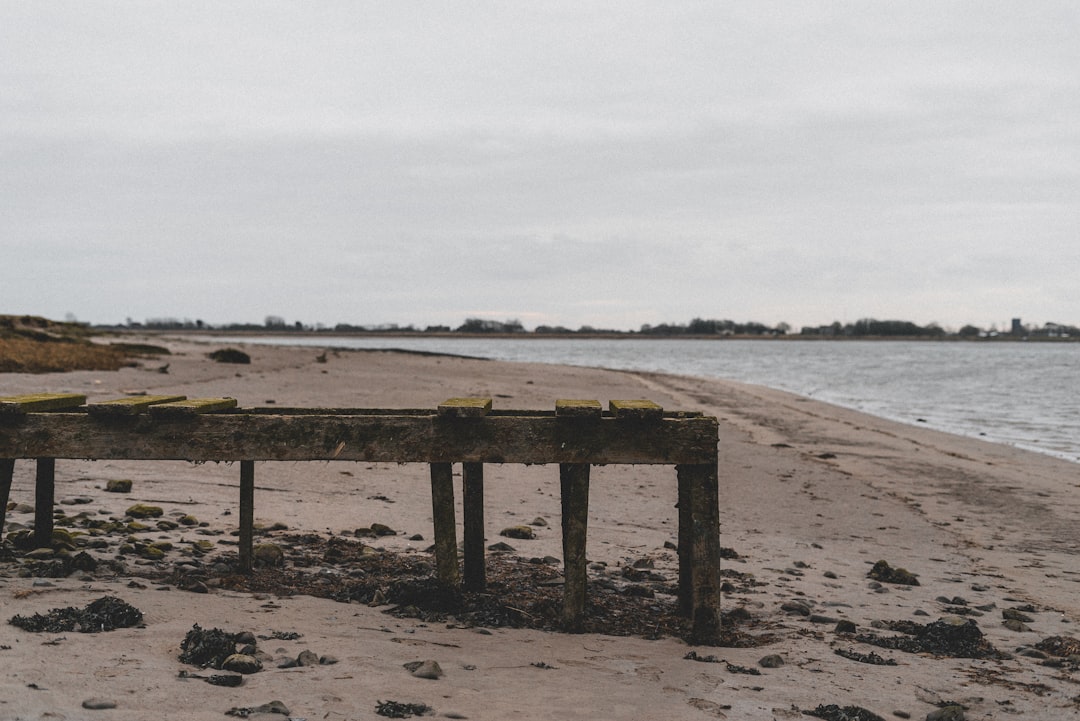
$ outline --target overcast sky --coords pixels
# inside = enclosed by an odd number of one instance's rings
[[[0,2],[0,311],[105,323],[161,318],[261,323],[268,314],[306,323],[458,325],[468,317],[622,329],[699,317],[805,325],[872,317],[944,324],[1080,323],[1080,9],[1075,0],[1027,2],[585,2],[331,2],[121,2]]]

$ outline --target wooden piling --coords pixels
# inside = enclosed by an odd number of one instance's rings
[[[587,535],[589,500],[590,465],[581,463],[560,464],[560,478],[564,575],[564,591],[562,615],[562,625],[565,631],[577,633],[583,631],[583,620],[587,589]],[[556,404],[556,418],[561,422],[561,432],[568,437],[577,435],[601,419],[601,406],[597,400],[558,400]]]
[[[12,483],[15,459],[11,458],[0,458],[0,539],[2,539],[3,530],[6,518],[6,514],[10,491]]]
[[[457,559],[456,524],[455,518],[452,464],[448,463],[430,463],[433,518],[433,529],[435,540],[436,570],[438,580],[448,586],[460,586],[460,578]]]
[[[720,556],[719,533],[718,484],[717,468],[715,464],[677,465],[681,486],[685,483],[691,500],[690,559],[692,570],[692,618],[691,643],[706,645],[716,645],[721,639],[720,598]]]
[[[253,562],[254,512],[254,461],[246,460],[240,462],[240,484],[239,555],[239,566],[241,571],[248,572],[252,570]]]
[[[37,458],[36,475],[34,543],[36,548],[50,547],[52,539],[55,486],[55,458]]]
[[[564,630],[577,633],[582,631],[583,617],[586,597],[587,577],[586,544],[588,513],[590,470],[589,464],[560,464],[564,569],[564,592],[562,622]]]
[[[471,591],[484,591],[486,587],[484,509],[484,486],[483,463],[463,463],[463,469],[464,573],[464,589]]]

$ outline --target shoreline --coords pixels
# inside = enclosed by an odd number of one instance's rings
[[[338,603],[309,596],[182,591],[173,584],[136,584],[141,563],[129,559],[125,577],[22,578],[10,560],[0,564],[0,612],[7,618],[116,595],[144,611],[146,627],[99,634],[33,634],[5,624],[0,629],[0,656],[9,670],[0,682],[0,717],[39,718],[46,712],[78,716],[82,700],[100,696],[117,701],[108,718],[219,718],[227,708],[257,706],[280,698],[298,718],[373,718],[376,701],[422,702],[453,718],[492,719],[799,718],[819,705],[860,706],[889,719],[897,710],[920,720],[946,700],[964,704],[969,718],[996,718],[1005,711],[1039,717],[1080,718],[1076,671],[1015,652],[1051,637],[1080,635],[1080,575],[1073,570],[1080,550],[1075,464],[1052,457],[897,423],[764,387],[695,377],[431,356],[332,353],[320,364],[312,348],[248,345],[251,366],[217,365],[204,357],[209,346],[172,338],[174,355],[113,373],[0,376],[0,394],[72,391],[103,399],[131,391],[182,392],[192,396],[232,395],[245,407],[310,406],[429,408],[457,394],[494,396],[497,408],[551,409],[556,398],[649,398],[672,410],[700,410],[721,420],[721,544],[739,555],[726,563],[725,609],[743,609],[751,633],[773,639],[755,648],[693,648],[678,640],[586,635],[424,623],[385,615],[385,607]],[[399,533],[366,543],[388,551],[422,553],[420,535],[430,538],[430,493],[425,467],[344,463],[264,464],[257,471],[256,520],[335,537],[374,522],[388,523]],[[674,570],[673,484],[668,468],[595,469],[589,523],[590,589],[616,583],[647,558],[651,573],[670,578]],[[126,507],[139,501],[198,516],[225,542],[235,527],[237,469],[220,464],[70,462],[59,463],[57,498],[89,498],[92,502],[66,509],[122,519]],[[180,678],[179,644],[193,623],[261,634],[289,629],[304,634],[300,640],[259,643],[290,656],[304,648],[339,659],[335,665],[288,669],[269,666],[232,690]],[[548,467],[493,466],[487,483],[488,543],[500,542],[499,528],[544,517],[533,541],[512,541],[521,557],[560,556],[558,474]],[[929,624],[944,616],[974,620],[989,643],[1013,658],[972,660],[883,650],[835,630],[839,621],[850,621],[863,633],[891,634],[873,624],[903,620]],[[866,576],[879,559],[918,575],[919,587],[878,582]],[[33,503],[32,463],[17,462],[11,501]],[[401,664],[436,659],[446,672],[438,681],[415,679]],[[861,663],[835,654],[849,648],[894,659],[896,667]],[[760,677],[685,658],[690,651],[761,673]],[[130,495],[104,493],[100,487],[115,476],[134,480]],[[1022,631],[1003,625],[1003,611],[1028,606]],[[767,655],[780,655],[784,665],[765,669],[758,662]],[[175,550],[164,563],[193,561]],[[7,517],[26,522],[24,511]]]

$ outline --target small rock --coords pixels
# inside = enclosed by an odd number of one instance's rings
[[[436,661],[430,660],[419,662],[421,663],[410,670],[414,677],[434,680],[442,677],[444,673],[440,666]],[[408,663],[407,667],[413,665]]]
[[[1030,632],[1031,628],[1021,621],[1013,618],[1010,618],[1003,621],[1003,626],[1008,629],[1015,632]]]
[[[319,665],[319,658],[316,654],[309,650],[304,650],[297,656],[296,665],[301,667],[308,666],[314,666]]]
[[[531,521],[529,525],[539,527],[548,527],[548,522],[542,517],[536,517]]]
[[[916,575],[902,568],[892,568],[890,564],[883,560],[878,560],[868,574],[868,577],[881,582],[894,584],[916,586],[920,585]]]
[[[963,707],[959,705],[949,705],[927,714],[926,721],[965,721],[965,716]]]
[[[51,548],[46,547],[33,550],[25,554],[25,558],[35,560],[41,560],[50,559],[55,556],[55,551]]]
[[[133,518],[138,518],[142,519],[149,518],[157,518],[162,516],[164,512],[161,507],[139,503],[128,508],[124,513]]]
[[[532,527],[528,526],[514,526],[503,529],[500,533],[500,535],[505,537],[524,540],[531,540],[535,538],[535,533]]]
[[[1006,620],[1016,620],[1025,623],[1029,623],[1033,621],[1032,618],[1016,608],[1007,608],[1002,610],[1002,617]]]
[[[330,655],[324,655],[319,658],[319,665],[334,665],[339,663],[339,659],[334,656]]]
[[[117,703],[111,700],[96,698],[90,698],[82,702],[82,708],[90,710],[104,710],[117,708]]]
[[[488,546],[487,550],[495,552],[506,552],[510,553],[515,552],[514,548],[508,544],[504,542],[498,542]]]
[[[229,656],[222,662],[222,670],[230,671],[243,674],[248,674],[255,673],[262,670],[262,663],[254,657],[249,655],[236,653]]]
[[[127,479],[114,479],[107,482],[105,489],[107,492],[118,493],[130,493],[132,486],[132,481]]]
[[[857,627],[854,622],[846,620],[840,620],[835,627],[835,633],[854,633],[857,631]]]
[[[781,610],[782,610],[790,614],[795,614],[805,616],[810,616],[811,612],[811,608],[807,604],[800,601],[787,601],[781,605]]]
[[[377,523],[371,523],[370,529],[374,534],[376,536],[388,536],[395,535],[398,533],[393,529],[385,524]]]
[[[764,668],[778,668],[784,665],[784,659],[778,654],[771,654],[759,659],[758,664]]]

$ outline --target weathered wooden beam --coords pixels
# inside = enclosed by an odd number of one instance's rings
[[[453,398],[446,401],[437,407],[438,414],[443,417],[460,418],[474,418],[486,416],[492,410],[492,398],[467,397],[465,398]]]
[[[567,631],[577,633],[582,631],[587,588],[587,562],[586,557],[589,498],[590,464],[560,464],[560,475],[563,559],[564,563],[564,588],[561,626]],[[600,403],[595,400],[572,400],[565,399],[556,401],[556,417],[567,436],[573,436],[587,432],[601,421],[602,411]]]
[[[464,589],[471,591],[483,591],[486,587],[485,549],[484,499],[484,472],[482,463],[464,463],[462,467],[463,485],[463,541]]]
[[[149,413],[153,416],[160,418],[181,418],[194,415],[220,412],[237,407],[237,401],[233,398],[201,398],[199,399],[188,399],[152,405],[149,408]]]
[[[721,635],[720,600],[720,561],[718,493],[718,477],[716,464],[698,464],[694,465],[681,465],[677,467],[681,484],[686,483],[692,506],[690,527],[692,563],[692,618],[691,643],[706,645],[716,645],[720,640]]]
[[[602,407],[598,400],[568,399],[560,399],[556,401],[556,416],[563,418],[600,418],[602,414]]]
[[[646,421],[654,421],[659,420],[664,416],[663,408],[654,402],[647,400],[610,400],[609,407],[611,412],[616,418]]]
[[[43,548],[51,545],[54,524],[53,518],[55,491],[55,458],[38,458],[36,470],[34,544],[36,548]]]
[[[339,416],[271,415],[230,412],[159,419],[155,414],[164,405],[156,405],[145,414],[102,422],[82,413],[30,413],[0,424],[0,458],[71,458],[211,461],[272,460],[331,460],[377,462],[421,462],[646,464],[715,463],[718,425],[714,417],[665,418],[649,423],[635,423],[609,417],[578,427],[557,416],[491,416],[467,419],[443,418],[436,416]]]
[[[451,463],[433,463],[430,465],[433,515],[433,529],[435,540],[436,572],[438,580],[448,586],[456,587],[461,584],[457,560],[456,528],[452,468]]]
[[[42,393],[5,397],[0,398],[0,416],[16,416],[31,413],[69,409],[81,406],[86,400],[86,395],[70,393]]]
[[[239,535],[239,542],[238,553],[240,570],[244,572],[251,571],[253,562],[254,514],[254,461],[246,460],[240,462]]]
[[[589,498],[590,466],[586,464],[560,464],[564,574],[564,592],[562,614],[562,625],[564,630],[576,633],[581,632],[586,598],[587,576],[586,545]]]
[[[92,416],[104,418],[136,415],[146,411],[150,406],[165,403],[169,403],[186,400],[186,395],[146,395],[144,396],[133,396],[87,404],[87,412]]]
[[[10,489],[12,485],[15,459],[11,458],[0,458],[0,540],[3,536],[3,530],[6,518],[7,505],[9,500]]]

